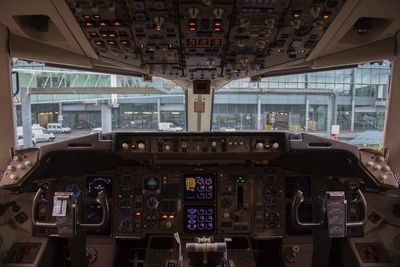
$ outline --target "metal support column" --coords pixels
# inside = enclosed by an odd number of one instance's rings
[[[112,132],[112,110],[110,106],[108,105],[101,105],[101,119],[102,131],[103,133],[107,133]]]
[[[261,130],[261,97],[259,93],[258,92],[257,99],[257,130]]]
[[[157,124],[158,122],[157,126],[158,128],[161,121],[161,99],[159,96],[157,99]]]
[[[351,99],[351,120],[350,129],[352,133],[354,131],[355,115],[355,69],[352,70],[351,81],[351,92],[352,96]]]
[[[63,115],[62,106],[62,102],[59,102],[58,116],[57,120],[59,121],[57,122],[62,124],[63,122]]]
[[[308,132],[309,128],[309,97],[307,94],[305,97],[305,132]]]
[[[21,110],[22,118],[23,140],[23,144],[24,148],[32,147],[32,124],[31,105],[30,96],[27,88],[21,88],[20,94],[21,98]]]

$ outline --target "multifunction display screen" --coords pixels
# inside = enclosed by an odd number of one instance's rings
[[[216,179],[215,174],[196,173],[198,174],[184,174],[184,186],[183,184],[184,190],[183,195],[185,201],[214,201],[216,192]]]
[[[183,216],[184,231],[188,233],[193,233],[214,232],[216,225],[215,212],[215,205],[184,205]]]

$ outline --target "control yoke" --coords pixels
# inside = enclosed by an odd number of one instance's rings
[[[47,222],[40,222],[36,216],[36,211],[38,203],[42,201],[47,190],[41,187],[40,187],[34,197],[32,205],[32,221],[35,226],[46,228],[57,228],[60,237],[71,237],[76,235],[76,229],[95,229],[105,227],[108,223],[110,211],[106,192],[104,191],[99,192],[96,198],[96,202],[100,204],[102,209],[102,220],[98,223],[85,224],[77,222],[76,209],[76,200],[71,192],[55,192],[53,203],[53,211],[52,215],[56,217],[56,221],[51,223]]]
[[[354,196],[354,200],[351,202],[356,202],[361,204],[363,211],[362,219],[359,221],[347,221],[347,201],[345,198],[345,193],[342,191],[330,191],[326,192],[324,204],[325,205],[322,209],[323,215],[326,219],[319,222],[300,222],[299,209],[304,200],[303,192],[299,190],[294,194],[291,209],[291,213],[294,225],[300,228],[304,228],[311,229],[320,228],[327,225],[329,229],[329,235],[332,237],[344,237],[346,234],[346,229],[353,227],[361,227],[366,223],[367,215],[367,203],[363,194],[357,185],[352,184],[350,188]]]

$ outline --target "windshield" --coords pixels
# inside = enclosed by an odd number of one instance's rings
[[[216,91],[213,111],[213,130],[231,131],[256,130],[306,132],[343,141],[360,146],[376,148],[381,144],[384,126],[390,69],[390,63],[386,61],[380,63],[360,65],[356,68],[343,69],[331,71],[265,78],[258,82],[252,82],[248,79],[244,79],[230,82],[221,89]]]
[[[357,67],[330,71],[264,78],[257,82],[252,82],[248,79],[235,80],[215,91],[212,110],[212,131],[276,131],[305,132],[343,141],[356,145],[376,148],[381,144],[383,133],[390,68],[389,62],[366,64]],[[141,78],[54,68],[48,67],[43,64],[14,60],[14,69],[19,75],[20,88],[15,97],[16,124],[21,135],[23,126],[48,129],[45,133],[52,134],[51,138],[38,138],[36,145],[38,146],[52,142],[62,141],[93,133],[104,133],[114,131],[185,131],[187,118],[185,90],[173,81],[155,77],[149,81],[145,81]],[[33,141],[24,139],[24,146],[35,145]]]

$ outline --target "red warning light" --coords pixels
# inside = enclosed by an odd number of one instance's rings
[[[96,40],[98,41],[95,41],[95,44],[99,46],[105,45],[104,44],[104,42],[100,40]]]
[[[99,23],[100,28],[101,27],[107,27],[108,26],[107,23],[108,22],[102,21]]]
[[[89,15],[84,15],[83,18],[86,19],[91,19],[91,16]]]
[[[101,19],[101,16],[99,15],[94,15],[94,19]]]
[[[116,41],[112,40],[111,40],[107,42],[109,45],[116,45]]]
[[[122,40],[119,42],[123,45],[128,45],[129,43],[129,41],[127,40]]]
[[[114,25],[115,27],[119,27],[122,26],[122,22],[120,21],[114,21]]]
[[[196,46],[197,42],[196,39],[186,39],[186,45],[189,46]]]
[[[214,31],[216,32],[220,32],[222,29],[222,24],[220,20],[215,20],[214,23]]]
[[[91,21],[85,21],[84,24],[86,27],[92,27],[93,26],[93,22]]]
[[[190,19],[188,25],[189,31],[196,31],[196,20],[192,19]]]

